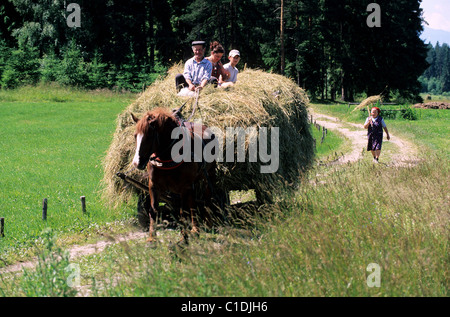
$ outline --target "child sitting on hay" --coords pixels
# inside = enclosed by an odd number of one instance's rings
[[[236,67],[236,66],[240,60],[240,53],[238,50],[232,49],[234,50],[231,50],[228,57],[230,61],[230,62],[226,64],[223,66],[230,74],[229,78],[225,81],[222,81],[219,77],[219,87],[224,88],[230,87],[234,85],[236,82],[239,71]]]

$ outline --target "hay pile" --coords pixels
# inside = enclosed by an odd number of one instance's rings
[[[220,89],[207,86],[202,90],[195,115],[193,119],[211,127],[218,127],[224,132],[227,127],[269,127],[279,127],[279,168],[276,174],[260,174],[260,166],[266,164],[258,162],[250,163],[248,159],[243,163],[219,163],[217,170],[218,187],[224,190],[245,189],[254,188],[257,196],[281,186],[279,182],[297,183],[299,174],[311,165],[314,153],[312,136],[308,127],[306,106],[308,102],[305,92],[290,80],[282,76],[266,73],[262,71],[247,69],[239,73],[237,85],[226,89]],[[135,148],[134,132],[135,126],[130,115],[131,111],[139,117],[147,111],[156,107],[172,109],[180,107],[187,99],[176,95],[175,76],[183,71],[183,65],[179,64],[171,68],[166,77],[155,82],[133,103],[118,116],[116,129],[112,143],[104,160],[104,195],[107,200],[114,203],[129,199],[134,190],[131,186],[125,187],[123,181],[115,176],[117,172],[130,170]],[[128,175],[141,180],[145,180],[145,172],[134,170]],[[188,103],[183,110],[183,115],[186,119],[191,114],[193,101]],[[269,155],[272,145],[268,142]]]
[[[437,102],[431,102],[415,104],[414,107],[414,108],[433,109],[450,109],[450,103],[448,102],[439,101]]]
[[[382,99],[382,96],[380,95],[373,95],[375,96],[371,96],[362,101],[359,105],[358,105],[352,110],[354,111],[366,108],[367,107],[369,107],[374,104],[380,101],[381,103]],[[370,115],[370,110],[369,113]]]

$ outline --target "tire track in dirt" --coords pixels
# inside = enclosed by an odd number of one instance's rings
[[[74,245],[68,249],[69,255],[69,259],[73,260],[80,257],[102,252],[107,247],[119,243],[139,239],[143,239],[149,234],[145,232],[133,232],[125,235],[121,235],[114,237],[110,236],[106,236],[108,240],[102,240],[95,243],[84,245]],[[37,259],[36,257],[31,260],[25,262],[21,262],[10,265],[0,269],[0,274],[19,272],[23,271],[23,269],[33,269],[37,264]]]

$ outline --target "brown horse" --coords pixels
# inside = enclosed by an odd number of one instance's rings
[[[181,205],[180,214],[183,219],[183,210],[190,212],[192,227],[191,232],[198,233],[198,229],[194,220],[194,215],[196,207],[194,186],[203,180],[207,182],[205,197],[209,203],[212,195],[212,186],[215,180],[215,161],[207,162],[192,158],[197,154],[203,153],[194,153],[194,142],[200,142],[203,146],[216,139],[206,126],[182,121],[169,111],[162,108],[156,108],[146,113],[140,120],[132,113],[133,120],[137,123],[135,135],[137,148],[133,161],[134,166],[142,170],[147,168],[149,177],[149,185],[150,207],[149,211],[150,221],[148,242],[155,241],[153,235],[160,195],[168,191],[179,194],[181,198]],[[172,138],[172,133],[183,130],[185,134]],[[182,228],[182,234],[186,242],[188,237],[186,230]],[[173,151],[174,147],[180,151]]]

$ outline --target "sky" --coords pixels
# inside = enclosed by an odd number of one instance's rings
[[[421,7],[424,11],[423,14],[426,22],[428,22],[428,27],[433,29],[442,30],[450,32],[450,0],[422,0]]]

